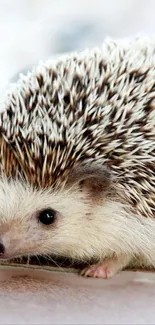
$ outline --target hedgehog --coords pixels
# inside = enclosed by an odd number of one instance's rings
[[[87,266],[80,271],[82,276],[109,278],[118,272],[132,265],[155,268],[155,102],[155,38],[137,38],[133,40],[120,40],[106,39],[101,47],[74,53],[69,53],[40,63],[25,75],[21,74],[18,81],[8,88],[0,115],[0,259],[4,260],[24,256],[53,256],[88,262]]]

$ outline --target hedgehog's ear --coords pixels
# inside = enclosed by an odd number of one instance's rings
[[[103,193],[106,193],[109,188],[110,188],[112,179],[110,171],[104,166],[98,166],[95,164],[90,164],[92,165],[79,166],[75,167],[70,173],[69,175],[67,184],[71,186],[74,185],[79,184],[82,189],[86,189],[91,195],[95,197],[98,196],[103,196]]]

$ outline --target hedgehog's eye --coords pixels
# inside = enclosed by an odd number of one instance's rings
[[[50,209],[46,209],[42,211],[41,211],[38,217],[39,220],[42,224],[47,225],[51,225],[55,220],[56,215],[56,211],[52,209],[48,208]]]

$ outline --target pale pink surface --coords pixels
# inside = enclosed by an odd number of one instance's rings
[[[73,274],[57,272],[23,271],[14,270],[13,276],[19,272],[18,276],[4,281],[4,277],[8,277],[8,273],[13,271],[4,271],[0,272],[0,324],[155,324],[155,274],[145,273],[123,272],[109,280],[93,279],[90,278],[86,279]],[[27,273],[30,277],[24,277]]]

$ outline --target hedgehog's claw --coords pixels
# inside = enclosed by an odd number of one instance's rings
[[[90,267],[86,268],[82,270],[81,275],[87,277],[103,278],[107,279],[112,277],[117,271],[117,269],[115,272],[115,268],[109,267],[108,265],[104,265],[104,264],[102,265],[94,265]]]

